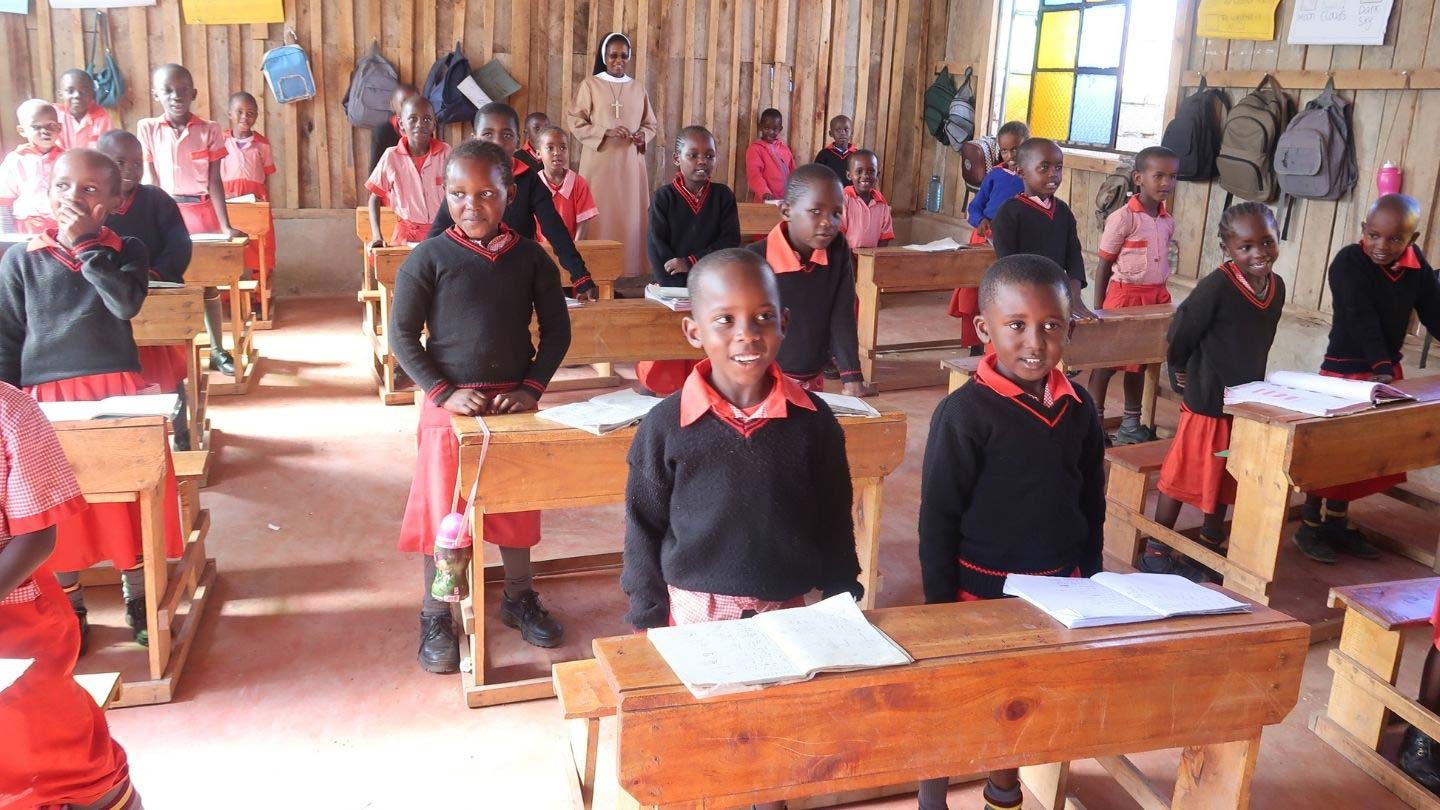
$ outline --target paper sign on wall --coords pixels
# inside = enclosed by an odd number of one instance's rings
[[[185,21],[189,24],[207,24],[218,25],[284,22],[284,14],[282,0],[181,0]]]
[[[28,13],[29,0],[0,0],[0,13],[8,13],[24,15]]]
[[[1275,38],[1275,10],[1280,0],[1201,0],[1197,13],[1197,35],[1209,38],[1267,41]]]
[[[49,5],[56,9],[96,9],[151,6],[156,5],[156,0],[49,0]]]
[[[1287,41],[1291,44],[1352,45],[1382,45],[1394,0],[1296,0]]]

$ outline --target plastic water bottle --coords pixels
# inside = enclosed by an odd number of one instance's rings
[[[435,600],[454,603],[466,598],[469,594],[467,573],[472,551],[470,538],[465,531],[465,520],[463,514],[454,511],[443,518],[434,543],[434,558],[436,571],[431,587],[431,595]]]
[[[1378,192],[1382,195],[1399,193],[1402,187],[1403,171],[1392,163],[1387,161],[1378,171],[1376,177],[1376,184]]]
[[[941,209],[943,193],[943,188],[941,179],[939,175],[935,174],[931,178],[929,182],[926,197],[926,209],[932,213],[938,213]]]

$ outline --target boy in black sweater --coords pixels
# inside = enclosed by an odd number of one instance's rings
[[[1042,138],[1030,138],[1022,143],[1017,153],[1017,169],[1024,183],[1024,192],[1002,204],[991,223],[991,239],[998,258],[1020,253],[1041,255],[1051,259],[1067,274],[1072,317],[1081,320],[1094,320],[1096,315],[1084,305],[1080,292],[1086,285],[1085,265],[1075,217],[1066,203],[1054,195],[1063,179],[1063,152],[1055,142]]]
[[[1071,330],[1067,279],[1058,266],[1044,257],[1023,254],[997,260],[986,272],[980,286],[978,336],[995,350],[984,359],[974,380],[944,398],[933,415],[924,459],[919,524],[919,552],[925,599],[928,604],[1001,598],[1007,573],[1089,577],[1101,570],[1104,513],[1104,434],[1093,402],[1084,389],[1073,386],[1057,367]],[[1020,808],[1021,793],[1016,769],[992,772],[984,792],[987,809]],[[948,780],[943,777],[922,782],[918,804],[922,810],[943,810]]]
[[[828,131],[832,141],[820,150],[814,161],[831,169],[841,180],[844,187],[848,188],[852,186],[852,181],[848,176],[848,164],[850,156],[856,151],[852,141],[853,124],[849,116],[839,115],[829,120]]]
[[[425,554],[419,661],[426,671],[455,672],[460,661],[449,604],[432,598],[429,587],[434,577],[433,542],[444,517],[452,511],[459,446],[450,424],[451,414],[475,416],[533,411],[569,347],[570,325],[556,267],[540,245],[511,231],[502,221],[514,184],[511,156],[492,144],[471,140],[453,150],[445,170],[446,200],[455,226],[417,245],[398,272],[389,334],[391,345],[405,372],[427,393],[420,415],[416,472],[406,507],[399,550]],[[499,546],[506,574],[500,614],[505,625],[518,628],[526,642],[543,647],[557,646],[563,630],[541,605],[532,585],[530,549],[541,537],[538,511],[483,516],[484,540]],[[539,324],[539,347],[533,346],[529,327],[533,313]]]
[[[859,368],[855,284],[849,248],[841,232],[845,200],[839,178],[828,168],[815,163],[803,165],[789,175],[780,209],[781,222],[763,239],[746,248],[764,257],[776,276],[781,300],[790,316],[790,325],[776,361],[784,373],[809,390],[824,391],[823,369],[833,357],[843,383],[842,393],[852,396],[873,396],[877,390],[866,384]]]
[[[776,362],[788,321],[773,274],[760,256],[738,248],[712,253],[697,264],[687,279],[693,308],[682,324],[689,342],[707,353],[679,392],[668,397],[644,419],[629,453],[624,564],[621,582],[631,604],[626,619],[638,629],[720,619],[800,605],[809,591],[862,595],[851,515],[852,492],[843,432],[827,405],[781,372]]]

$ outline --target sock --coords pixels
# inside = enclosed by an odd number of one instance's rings
[[[451,612],[450,603],[434,599],[431,593],[431,586],[435,577],[436,569],[433,556],[427,554],[423,556],[424,585],[421,617],[438,616],[449,616]]]
[[[1147,538],[1145,546],[1144,554],[1148,556],[1168,556],[1170,550],[1168,546],[1159,541],[1152,538]]]
[[[1323,499],[1320,509],[1320,517],[1323,524],[1344,528],[1348,525],[1348,501],[1329,499]]]
[[[143,566],[141,560],[137,560],[137,565],[133,568],[121,572],[122,597],[127,603],[136,599],[143,599],[145,595]]]
[[[987,780],[983,793],[987,809],[1000,810],[1018,810],[1022,807],[1023,797],[1022,790],[1018,783],[1014,787],[1007,789],[998,788],[992,781]]]
[[[1314,496],[1308,496],[1302,507],[1301,514],[1303,524],[1313,528],[1318,526],[1322,523],[1324,499]]]
[[[950,779],[943,777],[920,780],[917,797],[919,810],[948,810],[946,799]]]
[[[505,583],[504,592],[507,598],[513,600],[532,590],[532,575],[531,556],[529,547],[517,548],[500,547],[501,558],[505,573]]]
[[[55,576],[73,609],[78,612],[85,609],[83,590],[79,582],[79,572],[58,572]]]
[[[222,318],[222,310],[219,289],[206,287],[205,292],[205,312],[204,317],[206,328],[210,341],[212,352],[224,349],[223,337],[221,328]]]
[[[1126,406],[1123,412],[1121,425],[1121,429],[1136,429],[1140,427],[1140,418],[1141,412],[1139,408],[1132,408]]]

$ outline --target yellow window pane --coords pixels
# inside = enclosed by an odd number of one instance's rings
[[[1030,94],[1031,76],[1027,74],[1010,74],[1006,85],[1004,107],[1004,121],[1024,121],[1028,118],[1027,114]]]
[[[1081,11],[1075,11],[1047,12],[1041,16],[1037,58],[1037,68],[1075,68],[1081,18]]]
[[[1074,74],[1069,72],[1037,73],[1034,77],[1034,91],[1029,120],[1032,136],[1068,141],[1074,83]]]

